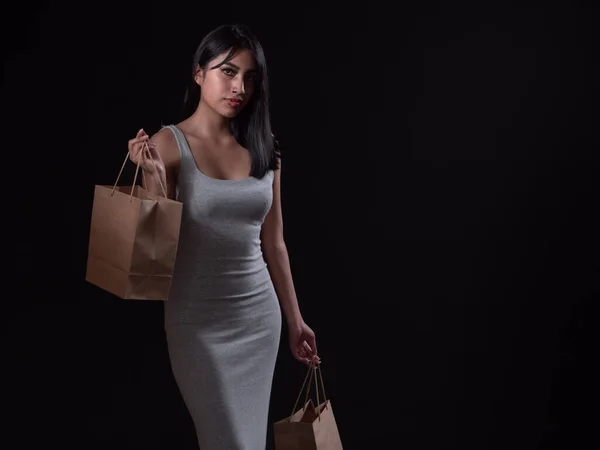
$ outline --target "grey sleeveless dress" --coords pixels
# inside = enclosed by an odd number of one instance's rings
[[[269,172],[263,179],[221,180],[208,177],[200,171],[182,131],[174,125],[167,125],[176,137],[181,157],[176,196],[184,205],[179,245],[170,297],[165,303],[165,327],[172,372],[194,423],[200,450],[265,450],[271,388],[281,331],[281,309],[261,249],[260,232],[262,223],[272,203],[273,171]]]

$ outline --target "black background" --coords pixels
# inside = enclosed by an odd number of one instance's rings
[[[2,12],[3,73],[1,94],[5,192],[5,241],[17,251],[5,261],[17,270],[4,281],[3,366],[5,418],[11,449],[50,447],[89,449],[196,449],[194,430],[171,375],[164,338],[161,303],[122,301],[85,282],[87,242],[94,184],[113,184],[126,152],[126,142],[142,127],[152,134],[164,123],[177,123],[193,52],[204,34],[221,23],[242,22],[250,26],[264,45],[270,70],[272,122],[284,150],[283,199],[286,238],[303,317],[317,334],[326,386],[346,449],[581,449],[597,447],[597,359],[598,245],[597,196],[592,182],[598,171],[594,114],[597,64],[592,27],[596,9],[571,2],[536,8],[509,2],[380,3],[325,5],[210,2],[108,2],[85,4],[13,3]],[[305,372],[290,354],[284,337],[276,368],[270,422],[289,415]]]

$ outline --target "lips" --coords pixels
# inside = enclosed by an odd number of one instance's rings
[[[232,99],[227,99],[228,104],[233,107],[237,107],[237,106],[241,105],[242,101],[241,99],[231,98]]]

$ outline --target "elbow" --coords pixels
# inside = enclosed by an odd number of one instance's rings
[[[262,242],[263,252],[269,257],[276,257],[279,255],[285,255],[287,252],[285,241],[282,238],[278,239],[265,240]]]

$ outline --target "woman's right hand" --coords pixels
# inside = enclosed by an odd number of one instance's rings
[[[149,173],[153,173],[158,169],[164,168],[164,164],[156,147],[144,130],[140,129],[136,135],[136,137],[128,141],[129,158],[134,163]]]

